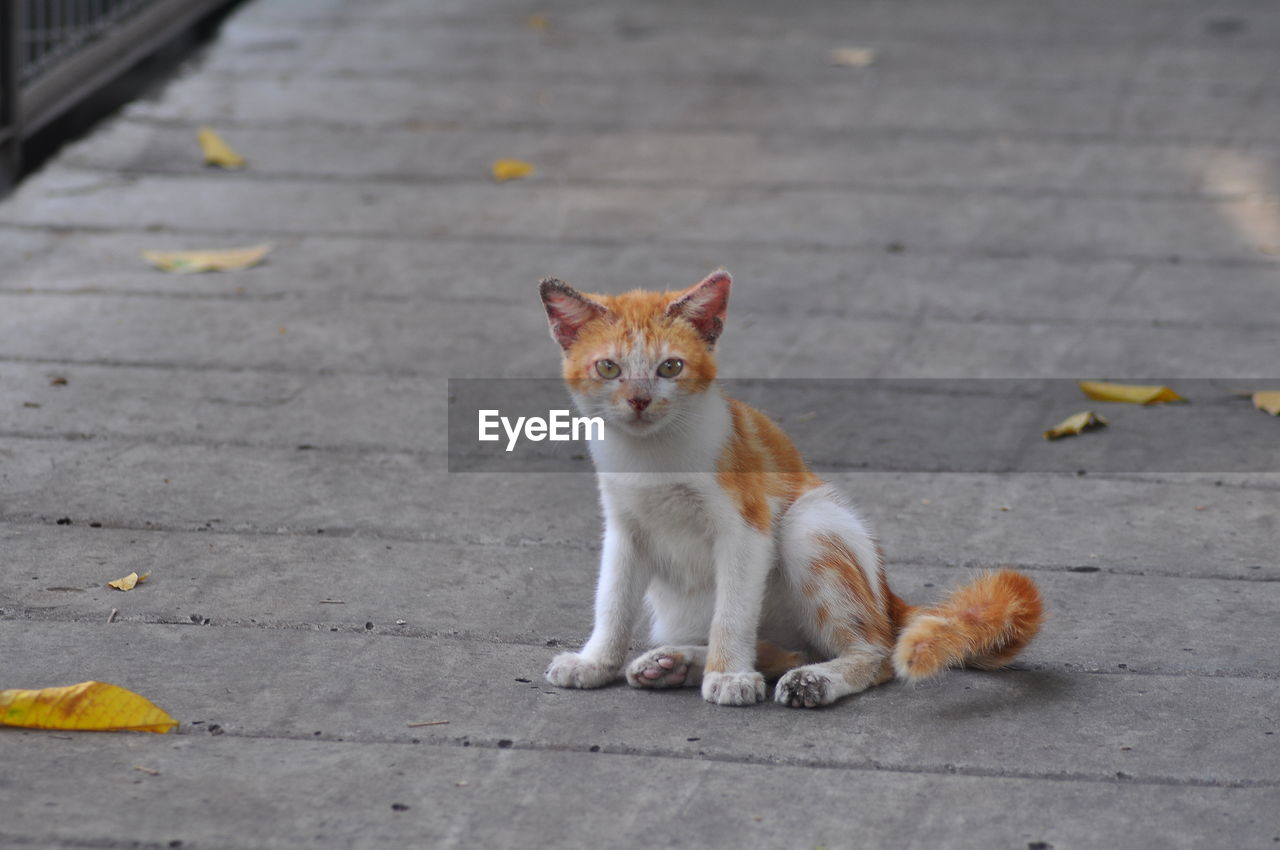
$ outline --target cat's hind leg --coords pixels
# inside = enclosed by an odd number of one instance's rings
[[[878,647],[849,647],[840,655],[830,661],[802,666],[788,672],[779,680],[775,690],[775,700],[784,705],[799,708],[812,708],[830,704],[843,697],[860,691],[891,678],[886,665],[887,651]]]
[[[793,707],[809,708],[826,705],[892,677],[888,662],[894,637],[889,608],[892,597],[883,578],[878,547],[859,517],[830,487],[820,487],[799,498],[784,515],[780,538],[783,573],[799,616],[801,629],[816,652],[829,660],[792,669],[780,678],[775,690],[775,701]]]

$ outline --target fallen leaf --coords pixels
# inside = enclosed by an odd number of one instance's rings
[[[128,591],[134,588],[138,584],[146,581],[151,576],[150,572],[140,575],[132,571],[129,575],[113,581],[108,582],[106,586],[122,591]]]
[[[526,20],[526,25],[528,28],[540,31],[546,31],[550,29],[551,25],[550,19],[547,15],[538,13],[529,15]]]
[[[248,268],[260,263],[274,247],[270,242],[249,247],[223,250],[208,250],[167,252],[147,251],[142,252],[142,256],[162,271],[180,274],[189,274],[213,271],[230,271]]]
[[[832,64],[849,67],[868,67],[876,61],[877,54],[874,49],[868,48],[845,47],[831,50],[829,54],[829,58]]]
[[[71,686],[29,690],[16,689],[0,691],[0,724],[27,728],[71,730],[168,732],[179,724],[171,716],[140,695],[108,683],[90,681]]]
[[[527,162],[511,159],[498,159],[493,163],[492,170],[493,178],[499,182],[503,182],[514,179],[524,178],[534,173],[534,166]]]
[[[1108,425],[1105,419],[1092,411],[1083,411],[1069,417],[1050,429],[1044,432],[1044,438],[1050,440],[1058,439],[1065,436],[1080,434],[1087,430]]]
[[[1096,381],[1078,381],[1079,388],[1090,398],[1101,401],[1130,403],[1146,405],[1186,400],[1168,387],[1155,385],[1130,385]]]
[[[1252,400],[1256,408],[1267,413],[1280,416],[1280,391],[1262,391],[1252,394]]]
[[[50,386],[64,386],[68,385],[68,378],[61,376],[56,376],[51,378],[49,382]]]
[[[227,169],[238,169],[243,167],[245,163],[244,158],[236,152],[209,127],[200,127],[198,131],[198,140],[203,152],[205,163]]]

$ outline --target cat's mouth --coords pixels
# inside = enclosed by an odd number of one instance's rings
[[[625,429],[635,434],[644,434],[654,429],[662,417],[646,411],[632,412],[620,418]]]

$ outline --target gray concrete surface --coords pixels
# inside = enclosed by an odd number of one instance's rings
[[[133,104],[0,202],[0,688],[106,679],[149,695],[183,723],[176,737],[0,731],[0,847],[519,847],[1056,848],[1274,847],[1280,840],[1280,559],[1280,474],[1258,431],[1270,422],[1227,391],[1280,383],[1280,9],[1262,0],[919,0],[596,3],[520,0],[246,0],[205,55],[154,98]],[[721,360],[727,376],[755,378],[1212,378],[1186,408],[1115,411],[1113,446],[1153,428],[1172,450],[1218,441],[1226,470],[1189,473],[1177,462],[1118,473],[1100,449],[1084,475],[948,472],[938,449],[922,446],[914,469],[833,474],[880,532],[898,592],[924,602],[983,566],[1015,565],[1041,584],[1051,618],[1012,671],[951,673],[922,687],[885,686],[821,712],[713,709],[692,693],[557,692],[540,679],[549,656],[587,636],[600,525],[589,475],[449,473],[444,439],[449,377],[554,377],[558,367],[533,284],[551,273],[589,289],[685,285],[722,263],[737,279]],[[147,268],[139,250],[236,246],[275,241],[268,263],[239,273],[173,278]],[[781,409],[816,460],[838,465],[854,423],[819,423]],[[193,138],[208,123],[250,160],[242,173],[204,169]],[[983,416],[981,394],[920,398],[925,425]],[[991,430],[1014,441],[1051,425],[1027,405]],[[487,169],[498,156],[534,161],[533,178],[495,186]],[[827,51],[849,45],[878,50],[871,68],[832,67]],[[127,595],[102,584],[135,569],[153,578]]]

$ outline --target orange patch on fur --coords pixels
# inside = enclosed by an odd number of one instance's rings
[[[878,606],[866,573],[852,549],[841,539],[835,535],[826,534],[816,537],[823,553],[813,561],[813,570],[831,575],[844,592],[857,608],[860,615],[856,624],[838,624],[837,638],[848,646],[859,637],[878,645],[888,647],[893,644],[894,634],[893,622],[888,612]],[[877,568],[877,579],[881,578]]]
[[[807,491],[822,484],[821,479],[810,471],[798,451],[783,431],[764,414],[736,400],[730,400],[732,435],[718,463],[718,481],[733,497],[745,522],[758,530],[767,532],[771,527],[774,518],[769,499],[778,499],[780,512]]]
[[[768,678],[778,678],[790,670],[805,664],[807,660],[803,654],[798,652],[787,651],[768,641],[758,641],[756,650],[757,654],[756,669]]]

